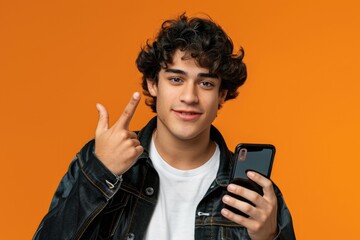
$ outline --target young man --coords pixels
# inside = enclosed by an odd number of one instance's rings
[[[234,164],[233,155],[228,149],[221,135],[215,127],[211,125],[217,114],[218,110],[225,101],[236,97],[238,87],[242,85],[246,78],[246,68],[243,62],[243,49],[237,54],[233,54],[233,43],[220,27],[210,20],[197,18],[188,19],[184,14],[177,19],[165,21],[156,39],[141,50],[136,62],[139,70],[143,75],[142,85],[144,93],[148,98],[147,103],[157,115],[139,132],[129,131],[129,125],[140,99],[140,93],[134,93],[119,119],[111,128],[108,124],[108,114],[104,106],[98,104],[99,118],[94,139],[84,146],[73,161],[55,193],[48,213],[41,223],[33,239],[145,239],[149,240],[192,239],[295,239],[291,217],[279,190],[271,181],[256,173],[249,171],[248,176],[263,188],[264,196],[240,186],[229,184],[231,168]],[[256,204],[254,206],[229,196],[227,191],[243,197]],[[227,204],[247,214],[248,218],[236,214],[223,207]]]

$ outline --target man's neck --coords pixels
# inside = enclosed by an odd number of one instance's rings
[[[170,165],[175,168],[183,170],[187,170],[196,168],[202,165],[209,160],[215,151],[215,143],[210,140],[210,127],[208,130],[202,133],[194,139],[187,139],[185,140],[179,139],[165,131],[162,131],[158,129],[155,130],[153,136],[156,148],[161,157]]]

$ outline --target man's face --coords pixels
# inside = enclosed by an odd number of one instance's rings
[[[209,132],[210,126],[217,114],[219,104],[223,103],[227,92],[226,90],[220,91],[221,79],[214,74],[210,74],[208,69],[199,67],[194,59],[186,55],[181,60],[185,53],[177,49],[173,57],[173,63],[168,65],[167,69],[161,69],[159,73],[159,80],[157,86],[153,81],[148,80],[148,87],[152,96],[157,97],[156,105],[158,120],[158,131],[164,131],[180,140],[186,140],[195,139],[202,136],[208,137],[207,133]]]

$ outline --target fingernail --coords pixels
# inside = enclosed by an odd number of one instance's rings
[[[229,196],[225,195],[223,198],[223,200],[224,202],[228,202],[230,200]]]
[[[248,171],[247,174],[248,177],[254,177],[255,175],[255,173],[251,171]]]
[[[227,216],[229,213],[230,212],[226,209],[224,207],[221,211],[221,213],[225,216]]]
[[[138,100],[140,96],[140,93],[139,92],[135,92],[133,95],[133,98],[136,100]]]
[[[231,191],[235,191],[236,190],[236,186],[232,184],[228,185],[228,190]]]

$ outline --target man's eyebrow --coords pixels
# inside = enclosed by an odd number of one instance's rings
[[[218,79],[219,78],[217,74],[211,73],[199,73],[198,76],[200,77],[207,78],[211,78]]]
[[[188,74],[184,71],[179,69],[175,69],[169,68],[164,70],[166,71],[164,72],[170,73],[174,73],[183,75],[187,76]],[[205,78],[213,78],[217,79],[219,78],[217,74],[211,73],[200,73],[199,72],[198,77]]]
[[[184,75],[186,75],[188,74],[184,71],[178,69],[174,69],[168,68],[164,70],[166,71],[164,72],[173,73]]]

